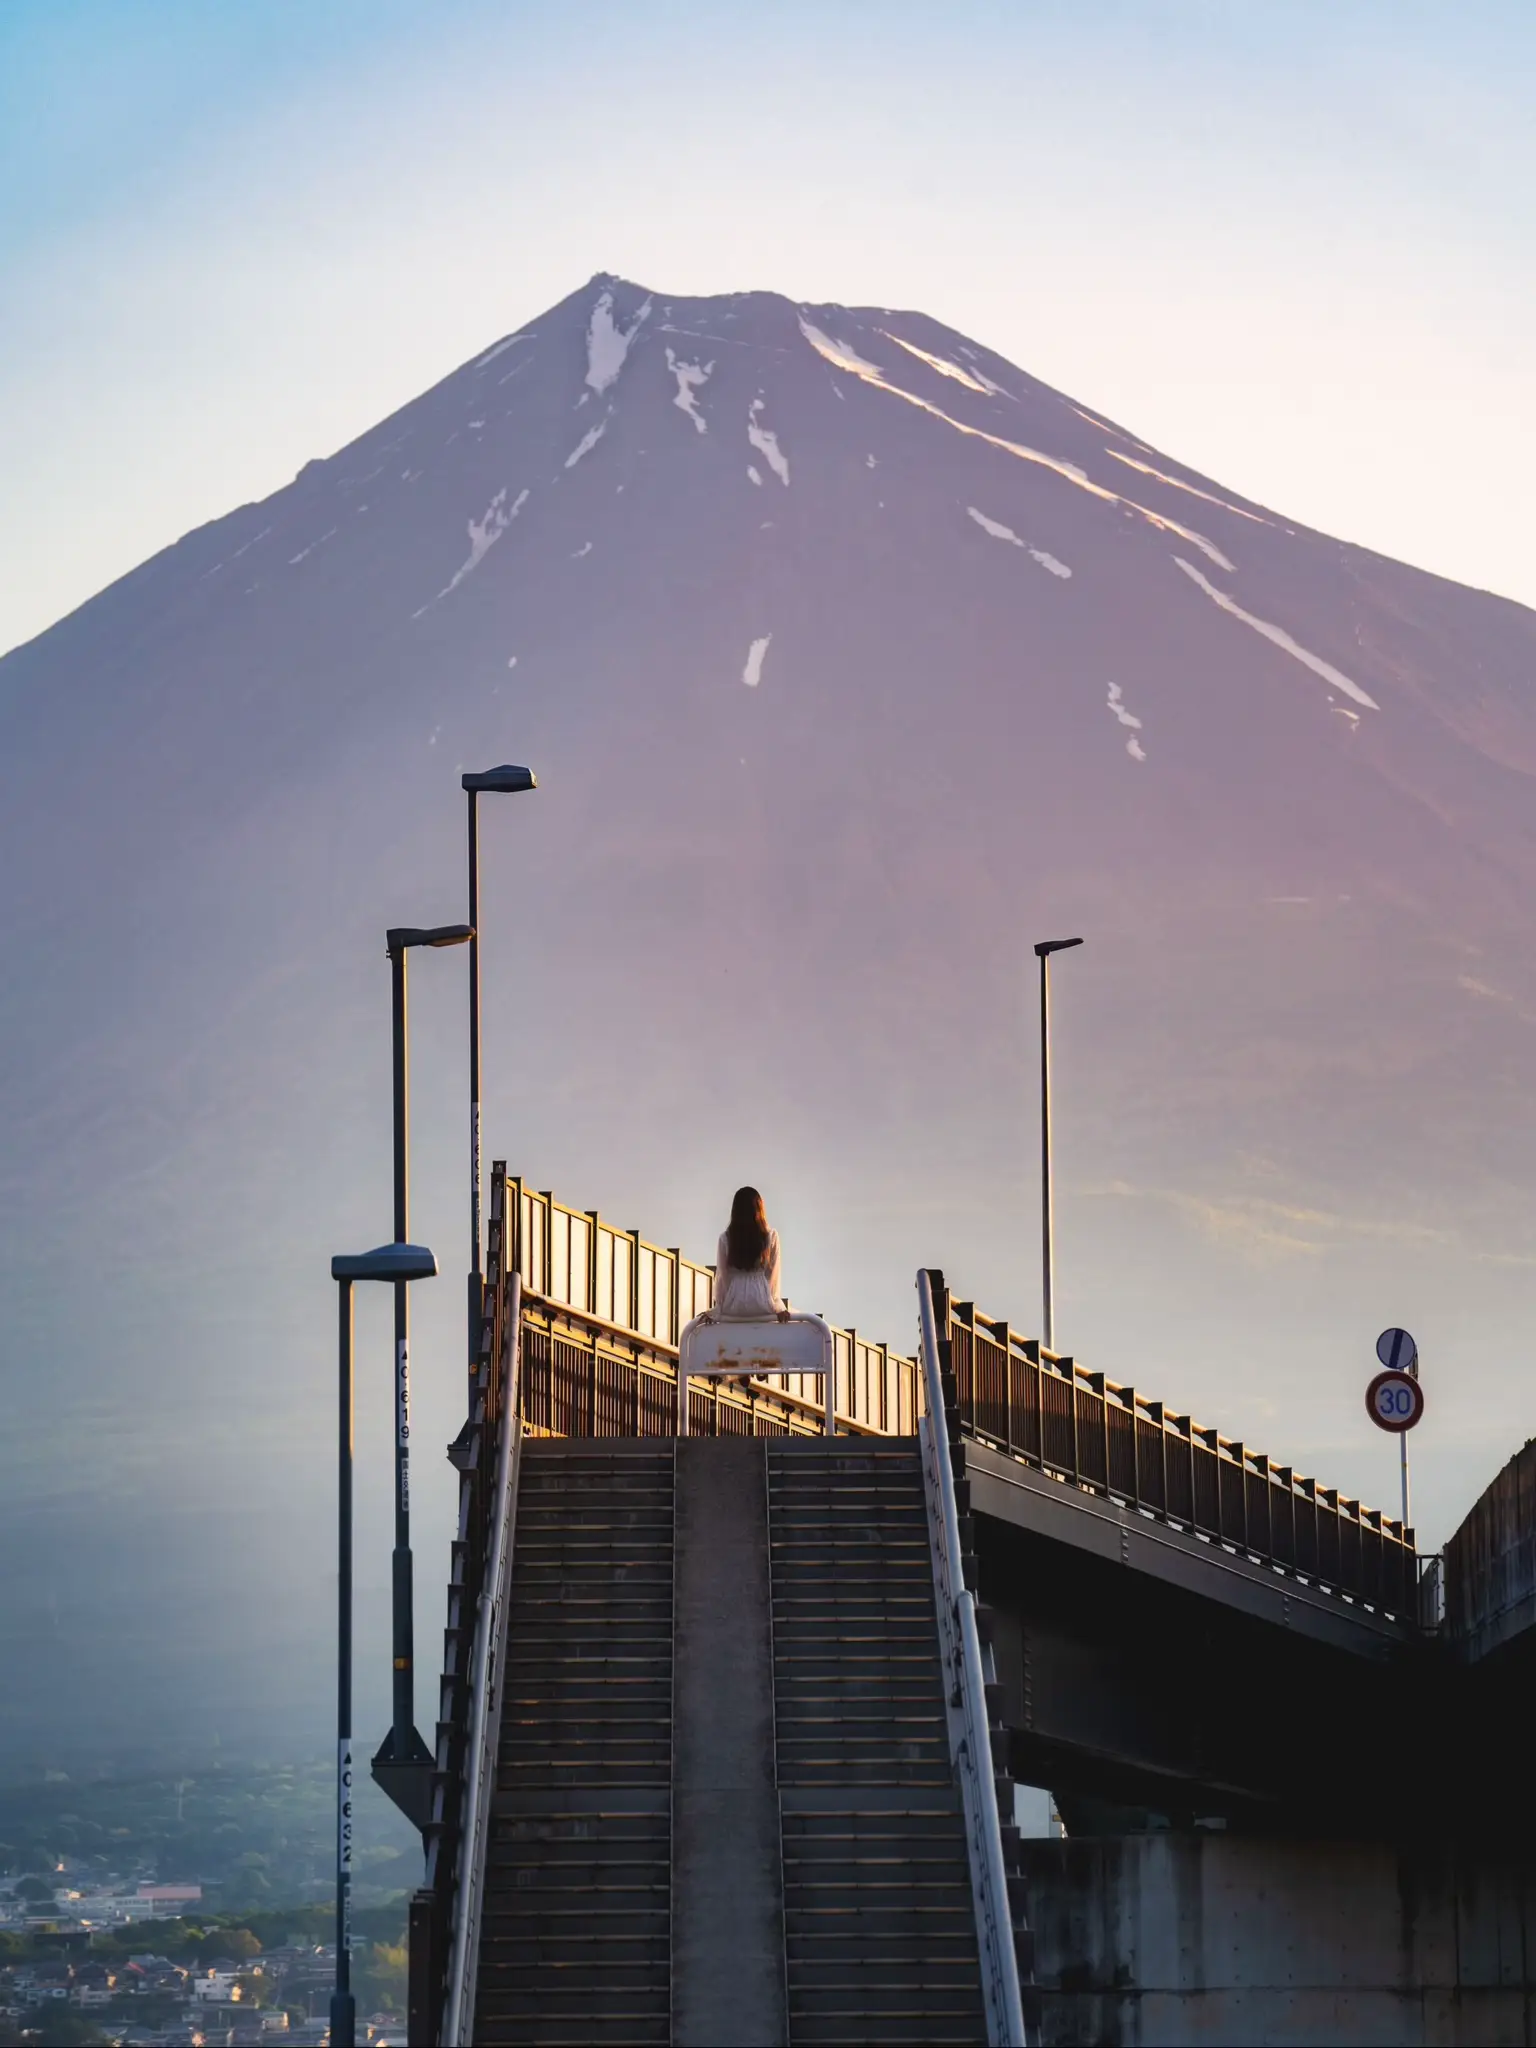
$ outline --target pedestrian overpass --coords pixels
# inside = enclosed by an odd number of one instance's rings
[[[711,1269],[524,1186],[498,1163],[493,1175],[484,1320],[466,1427],[449,1452],[462,1476],[451,1559],[425,1883],[410,1906],[411,2042],[895,2043],[1187,2038],[1125,2017],[1127,1963],[1083,1934],[1083,1853],[1130,1837],[1231,1835],[1273,1844],[1475,1842],[1494,1854],[1536,1816],[1518,1717],[1529,1690],[1520,1601],[1536,1597],[1503,1552],[1492,1594],[1485,1552],[1420,1561],[1411,1529],[1029,1339],[953,1294],[938,1270],[918,1276],[920,1345],[912,1354],[833,1328],[831,1389],[808,1373],[690,1379],[679,1415],[678,1340],[711,1303]],[[1068,1827],[1067,1842],[1020,1842],[1014,1785],[1049,1786]],[[1505,1665],[1479,1687],[1484,1645],[1455,1618],[1474,1609]],[[1474,1725],[1519,1743],[1501,1774]]]

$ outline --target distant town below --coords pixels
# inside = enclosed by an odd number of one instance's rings
[[[130,2048],[200,2048],[200,2044],[323,2043],[335,1957],[329,1894],[333,1837],[328,1766],[308,1761],[297,1765],[262,1764],[86,1783],[52,1771],[39,1783],[0,1788],[0,2044],[115,2043]],[[381,1801],[361,1802],[353,1968],[360,1995],[358,2039],[380,2047],[405,2041],[405,1897],[419,1864],[413,1835]]]

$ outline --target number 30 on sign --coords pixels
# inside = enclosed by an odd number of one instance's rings
[[[1424,1396],[1420,1383],[1406,1372],[1388,1370],[1377,1374],[1370,1382],[1366,1391],[1366,1406],[1372,1421],[1383,1430],[1399,1434],[1413,1428],[1423,1418]]]

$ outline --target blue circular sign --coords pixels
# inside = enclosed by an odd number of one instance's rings
[[[1413,1373],[1417,1363],[1417,1346],[1410,1333],[1398,1326],[1382,1331],[1376,1343],[1376,1354],[1383,1367],[1390,1372]]]

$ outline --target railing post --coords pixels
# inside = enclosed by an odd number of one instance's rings
[[[1140,1468],[1140,1443],[1138,1406],[1134,1386],[1121,1389],[1122,1400],[1127,1404],[1130,1420],[1129,1431],[1132,1450],[1132,1503],[1139,1510],[1141,1505]]]

